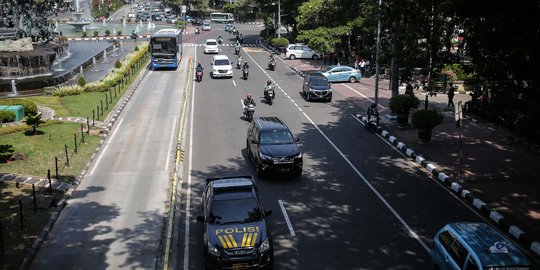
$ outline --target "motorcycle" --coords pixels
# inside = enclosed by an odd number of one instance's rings
[[[220,38],[218,38],[218,44],[221,45],[222,45],[223,40],[220,36]]]
[[[240,51],[240,47],[235,47],[235,55],[239,55]]]
[[[244,111],[244,115],[246,119],[247,120],[251,122],[252,121],[255,109],[255,105],[251,103],[245,107]]]
[[[242,64],[242,60],[240,59],[238,59],[237,62],[237,68],[240,69],[241,69]]]
[[[249,69],[245,67],[244,67],[242,71],[243,71],[243,77],[246,81],[248,79],[249,71]]]
[[[197,82],[201,82],[202,80],[203,75],[203,71],[201,70],[197,70],[196,73],[196,80]]]
[[[267,104],[272,105],[273,101],[273,100],[275,97],[275,92],[273,87],[266,87],[265,92],[265,97]]]
[[[364,122],[364,125],[366,129],[371,131],[372,132],[378,131],[377,130],[377,126],[378,128],[377,122],[378,118],[379,118],[377,114],[373,114],[375,115],[367,116],[361,120],[365,121]]]
[[[277,61],[273,60],[268,62],[268,66],[270,70],[274,71],[276,66],[276,62]]]

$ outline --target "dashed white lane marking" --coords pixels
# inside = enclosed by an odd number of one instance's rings
[[[295,233],[290,220],[289,218],[283,202],[282,200],[278,200],[279,204],[286,222],[287,225],[291,235],[292,236],[294,237],[295,235]]]
[[[109,144],[113,139],[120,127],[123,122],[123,120],[125,119],[121,118],[113,131],[111,136],[103,149],[100,154],[98,158],[94,164],[93,167],[90,172],[89,175],[92,175],[100,162],[105,152],[107,152],[107,151]]]

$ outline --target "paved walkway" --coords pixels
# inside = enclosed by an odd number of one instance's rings
[[[464,119],[461,130],[462,176],[460,180],[460,146],[459,131],[455,125],[453,108],[447,106],[448,97],[444,94],[440,94],[435,97],[429,97],[428,106],[444,112],[444,122],[434,129],[431,144],[419,144],[417,137],[417,130],[411,127],[401,129],[387,117],[383,117],[379,133],[405,154],[414,159],[448,187],[492,221],[540,257],[540,186],[536,181],[540,171],[540,154],[537,149],[518,139],[516,135],[474,116],[468,116]],[[334,83],[333,88],[341,93],[356,93],[352,98],[357,99],[360,109],[359,114],[364,115],[368,107],[374,100],[374,76],[368,78],[364,78],[358,83]],[[306,71],[319,69],[321,61],[305,60],[285,60],[281,61],[301,75]],[[381,116],[389,114],[388,103],[391,96],[388,80],[379,80],[379,109]],[[468,101],[470,97],[466,94],[455,94],[454,103]],[[423,91],[417,90],[415,94],[421,101],[420,108],[424,108],[426,95]]]

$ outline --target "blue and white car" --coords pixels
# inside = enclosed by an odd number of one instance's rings
[[[328,80],[330,82],[349,82],[353,83],[358,81],[362,78],[361,72],[351,67],[345,66],[332,65],[323,69],[321,72]]]

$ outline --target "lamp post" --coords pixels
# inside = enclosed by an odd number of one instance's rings
[[[280,6],[280,0],[278,0],[278,28],[277,30],[278,38],[280,38],[281,21]]]
[[[377,107],[378,105],[378,93],[379,81],[380,59],[379,61],[380,55],[380,48],[381,44],[380,38],[381,18],[380,12],[382,1],[383,0],[379,0],[378,20],[377,27],[377,32],[376,53],[376,62],[375,83],[375,103]],[[377,125],[379,124],[379,120],[377,117]]]

